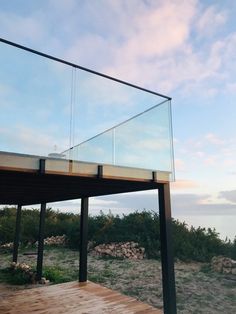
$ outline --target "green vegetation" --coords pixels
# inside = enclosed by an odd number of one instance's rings
[[[142,211],[120,216],[111,214],[105,215],[102,211],[99,216],[89,216],[89,230],[88,239],[96,244],[104,243],[132,241],[138,242],[141,246],[145,247],[146,253],[148,258],[160,258],[160,239],[159,218],[159,214],[149,211]],[[176,258],[187,261],[192,260],[204,262],[208,262],[214,255],[224,255],[236,259],[236,237],[233,243],[228,240],[222,241],[215,229],[211,229],[188,227],[185,222],[180,222],[177,220],[173,220],[173,225],[174,253]],[[45,237],[67,234],[66,235],[68,243],[67,244],[71,249],[79,249],[79,236],[80,216],[70,213],[61,213],[48,208],[46,214]],[[36,209],[22,209],[21,242],[22,246],[32,244],[37,241],[39,218],[39,211]],[[13,237],[15,225],[16,208],[6,207],[0,210],[0,244],[14,241]],[[58,273],[56,277],[60,277]]]
[[[0,269],[0,282],[2,282],[15,285],[22,285],[29,284],[30,282],[30,278],[28,274],[19,269],[17,269],[13,270],[12,268],[8,267],[9,268]]]
[[[89,280],[95,282],[100,283],[104,283],[108,280],[113,284],[116,282],[117,278],[117,277],[116,273],[112,270],[112,266],[105,262],[104,267],[104,269],[99,272],[97,272],[89,273]]]
[[[45,266],[43,270],[43,277],[44,277],[51,282],[56,283],[54,284],[61,283],[71,281],[77,279],[77,277],[75,277],[75,278],[64,269],[58,266]]]

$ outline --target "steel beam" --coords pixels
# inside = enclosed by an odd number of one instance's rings
[[[172,234],[172,222],[171,213],[170,194],[169,183],[162,183],[158,189],[159,203],[160,227],[161,252],[162,272],[163,297],[164,309],[165,314],[177,314],[176,305],[175,277],[174,268],[173,248],[172,245],[173,241]]]
[[[87,280],[87,253],[88,233],[88,198],[82,198],[81,201],[81,206],[80,225],[80,253],[79,272],[79,282],[86,282]]]
[[[19,242],[20,238],[21,220],[21,211],[22,207],[23,206],[19,205],[17,207],[16,219],[15,232],[14,238],[13,251],[13,262],[17,263],[18,255]]]

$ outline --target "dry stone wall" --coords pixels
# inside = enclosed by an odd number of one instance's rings
[[[211,267],[213,271],[220,273],[227,274],[231,274],[236,275],[236,261],[227,257],[221,256],[216,256],[212,258],[211,263]]]
[[[101,244],[97,246],[92,250],[92,254],[96,256],[104,257],[107,256],[123,258],[134,259],[143,259],[145,256],[145,248],[139,246],[139,244],[134,242],[126,242],[124,243],[117,243]]]
[[[48,237],[44,239],[44,245],[50,245],[48,246],[52,245],[59,246],[63,245],[62,246],[66,244],[66,235],[61,235],[63,236],[54,236]],[[35,244],[35,246],[38,246],[38,241],[36,241]]]

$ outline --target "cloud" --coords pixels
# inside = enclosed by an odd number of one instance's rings
[[[52,136],[53,134],[49,135],[49,130],[45,129],[43,133],[41,129],[36,129],[27,127],[19,126],[8,128],[3,128],[5,127],[0,128],[0,133],[2,138],[1,149],[4,150],[14,152],[31,154],[46,155],[46,156],[53,151],[53,149],[57,148],[58,152],[62,151],[64,147],[68,147],[68,140],[64,138],[60,137],[60,134]]]
[[[208,215],[236,215],[236,206],[231,204],[225,203],[221,203],[221,204],[211,201],[211,195],[203,194],[200,195],[196,194],[172,194],[172,206],[173,216],[177,215],[197,215],[201,216]]]
[[[222,145],[226,142],[222,139],[221,139],[214,134],[213,133],[209,133],[205,135],[205,139],[211,144],[218,145]]]
[[[145,209],[149,210],[153,210],[157,211],[158,205],[157,192],[149,191],[142,192],[138,192],[121,194],[106,196],[97,197],[93,197],[89,199],[89,212],[91,215],[95,215],[99,214],[101,210],[106,214],[111,211],[114,215],[119,214],[128,214],[135,211],[141,211]],[[69,201],[53,203],[47,205],[53,208],[65,212],[69,212],[80,213],[80,200],[72,200],[74,201]]]
[[[92,3],[87,2],[80,6],[75,14],[76,8],[69,12],[63,8],[65,2],[60,2],[60,4],[55,6],[54,18],[61,16],[60,23],[64,23],[62,33],[65,37],[65,47],[61,47],[64,57],[85,66],[99,70],[123,79],[131,81],[148,87],[159,77],[156,87],[160,84],[168,85],[168,81],[163,79],[163,74],[166,67],[165,60],[169,64],[168,57],[172,58],[175,53],[183,51],[191,30],[191,23],[197,9],[197,1],[180,2],[170,1],[140,1],[137,5],[137,1],[101,1]],[[60,12],[63,11],[64,17]],[[88,19],[91,23],[87,24]],[[51,3],[58,3],[54,1]]]
[[[99,213],[100,210],[104,210],[105,213],[110,211],[115,214],[129,213],[134,211],[151,210],[158,212],[158,193],[156,189],[155,191],[151,191],[120,194],[91,198],[90,205],[92,215],[93,214]],[[217,216],[221,215],[225,216],[229,215],[236,216],[236,204],[221,203],[221,204],[215,202],[210,194],[204,194],[182,193],[181,194],[171,193],[171,198],[172,216],[177,217],[182,215],[195,216]],[[71,209],[76,208],[80,208],[80,203],[76,199],[72,202],[54,203],[56,209],[58,203],[58,208],[66,208]]]
[[[34,12],[34,16],[22,16],[12,13],[0,12],[0,21],[1,36],[9,40],[14,40],[18,42],[34,42],[37,38],[37,40],[41,40],[45,32],[44,24],[39,22],[41,21],[35,17],[36,14]]]
[[[232,190],[228,191],[223,191],[219,192],[219,198],[222,198],[234,204],[236,204],[236,190]]]
[[[149,193],[141,193],[137,192],[133,193],[127,193],[103,197],[99,197],[100,200],[107,201],[107,200],[116,202],[112,204],[108,204],[107,208],[111,209],[112,211],[115,209],[119,209],[122,214],[122,212],[124,213],[128,211],[143,210],[143,209],[152,210],[157,210],[158,208],[158,195],[157,191],[153,192]]]
[[[186,166],[184,160],[179,158],[175,158],[175,167],[176,171],[181,172],[185,171],[186,170]]]
[[[172,182],[171,185],[171,190],[175,191],[176,190],[193,189],[197,188],[198,186],[199,188],[199,183],[195,182],[197,181],[187,180],[177,180],[176,182]]]
[[[211,6],[206,8],[201,14],[201,15],[196,24],[197,29],[199,33],[203,36],[213,35],[211,34],[215,32],[216,32],[219,27],[226,23],[227,19],[228,12],[225,10],[218,11],[217,7],[214,5]]]
[[[104,199],[97,197],[91,197],[89,200],[89,205],[90,209],[99,209],[99,210],[103,208],[105,209],[109,208],[113,206],[114,208],[117,204],[116,200]],[[80,211],[81,201],[80,199],[76,199],[74,200],[64,201],[60,202],[56,202],[48,204],[48,206],[52,206],[54,208],[68,210],[68,211],[73,210],[73,212],[78,209]]]
[[[201,134],[194,138],[187,138],[184,140],[175,142],[175,155],[179,157],[177,157],[177,166],[176,168],[177,172],[185,171],[185,177],[187,173],[193,172],[193,168],[196,172],[204,174],[204,172],[210,176],[210,171],[215,171],[215,173],[219,173],[224,171],[225,174],[231,172],[236,166],[236,161],[234,157],[236,152],[236,138],[233,133],[231,137],[226,137],[221,134],[212,132],[207,132],[209,133]]]
[[[222,87],[227,86],[232,89],[233,77],[232,61],[235,57],[235,39],[236,34],[232,33],[227,36],[219,34],[218,38],[202,44],[197,37],[210,31],[215,32],[228,21],[228,12],[216,6],[206,6],[196,0],[184,1],[163,0],[153,1],[109,1],[105,0],[81,3],[74,0],[66,1],[51,1],[43,2],[40,7],[35,5],[34,9],[27,11],[27,16],[2,11],[0,20],[2,33],[9,37],[26,44],[34,44],[35,49],[40,48],[47,52],[70,60],[80,64],[164,93],[170,93],[180,87],[183,93],[191,95],[201,89],[201,95],[207,97],[215,97]],[[54,32],[60,24],[59,32]]]

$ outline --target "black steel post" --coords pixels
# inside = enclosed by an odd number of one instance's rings
[[[14,238],[13,255],[13,262],[17,263],[18,255],[18,251],[20,235],[21,223],[21,211],[22,207],[23,206],[19,205],[17,207],[16,219],[15,232]]]
[[[79,282],[86,282],[87,280],[87,253],[88,233],[88,198],[82,198],[81,201],[81,206],[80,225],[80,254],[79,273]]]
[[[46,207],[46,203],[42,203],[41,205],[40,216],[39,229],[38,242],[38,246],[37,265],[37,279],[38,281],[41,280],[42,276],[43,256],[44,244],[44,231],[45,219]]]
[[[172,243],[173,242],[172,233],[171,207],[170,200],[170,192],[169,183],[161,184],[158,190],[159,202],[160,228],[161,251],[162,273],[163,296],[164,310],[164,314],[177,314],[176,305],[175,277],[174,268],[174,263]]]

